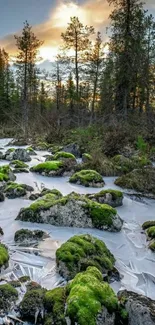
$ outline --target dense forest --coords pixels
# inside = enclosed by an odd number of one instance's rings
[[[17,55],[12,64],[9,54],[4,49],[0,49],[0,115],[1,133],[7,132],[11,135],[17,132],[32,135],[37,134],[42,127],[42,133],[51,133],[52,136],[61,137],[65,130],[76,128],[84,128],[93,125],[119,128],[118,124],[129,126],[134,125],[153,132],[154,125],[155,103],[155,24],[154,17],[145,10],[144,5],[138,0],[107,0],[113,9],[110,18],[109,35],[108,42],[103,43],[101,33],[94,30],[93,26],[84,26],[77,17],[71,17],[66,30],[61,36],[62,40],[61,50],[53,65],[55,71],[39,71],[39,48],[44,43],[35,36],[32,28],[26,20],[20,36],[14,36],[17,48]]]

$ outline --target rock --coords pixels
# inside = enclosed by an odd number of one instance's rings
[[[4,159],[3,158],[3,152],[0,152],[0,160]]]
[[[0,235],[2,235],[3,237],[4,233],[3,230],[0,226]]]
[[[19,149],[15,149],[9,153],[8,150],[4,155],[4,159],[11,161],[12,161],[16,160],[15,161],[19,160],[17,161],[27,162],[31,161],[31,158],[29,154],[26,150],[27,149],[17,148]]]
[[[44,223],[48,223],[57,226],[73,227],[86,228],[95,228],[103,230],[112,231],[120,231],[122,227],[123,222],[117,214],[116,210],[108,205],[104,204],[100,204],[96,202],[91,201],[85,196],[73,193],[65,197],[57,199],[54,194],[47,194],[39,200],[30,205],[28,208],[21,209],[16,219],[18,220],[25,221]]]
[[[23,320],[27,320],[32,322],[33,324],[37,323],[38,325],[38,319],[42,320],[43,316],[44,309],[44,305],[43,303],[46,290],[37,286],[30,289],[28,290],[20,304],[19,307],[20,314]]]
[[[36,200],[40,197],[40,193],[33,193],[29,196],[29,200],[35,201]]]
[[[49,161],[42,163],[39,164],[31,168],[30,171],[39,173],[40,174],[44,176],[54,177],[59,176],[63,176],[65,172],[70,170],[70,166],[67,166],[67,162],[65,165],[65,162],[56,160],[57,161]]]
[[[135,169],[140,168],[151,165],[151,164],[150,160],[146,157],[137,156],[137,155],[130,158],[125,157],[122,155],[117,155],[112,158],[112,162],[114,165],[117,171],[117,175],[120,175],[128,173]]]
[[[26,147],[26,150],[30,156],[36,156],[37,154],[33,149],[32,147],[28,147],[27,149]]]
[[[5,197],[3,193],[1,191],[0,194],[0,202],[3,202],[5,199]]]
[[[95,171],[93,170],[82,170],[78,172],[77,172],[70,177],[69,182],[78,184],[79,185],[83,185],[87,187],[103,187],[105,183],[101,175]]]
[[[8,146],[24,146],[28,144],[26,139],[22,138],[18,138],[20,139],[14,139],[10,141],[7,145]]]
[[[1,244],[0,245],[0,274],[2,270],[8,267],[9,256],[8,251],[5,245]]]
[[[49,161],[53,161],[54,159],[53,160],[54,156],[54,155],[47,155],[43,156],[47,159],[45,159],[45,162]]]
[[[136,169],[131,172],[116,179],[115,184],[121,187],[129,189],[132,189],[145,194],[152,194],[155,198],[155,168],[151,167],[145,167],[147,168],[137,169]]]
[[[83,153],[82,156],[82,161],[83,163],[87,163],[88,162],[89,164],[89,161],[92,161],[92,156],[91,155],[87,153]]]
[[[75,275],[80,272],[86,270],[88,266],[94,266],[100,270],[102,274],[106,275],[108,274],[110,275],[114,267],[115,259],[104,243],[100,240],[90,235],[76,235],[69,239],[66,243],[62,244],[60,248],[56,252],[56,258],[57,266],[59,274],[67,280],[73,279]]]
[[[42,197],[47,194],[54,194],[57,198],[61,198],[62,196],[61,192],[56,189],[51,189],[45,188],[40,192],[42,193],[36,193],[30,194],[32,195],[28,198],[31,200],[36,200],[41,197]]]
[[[0,286],[0,311],[3,311],[5,313],[9,312],[12,305],[13,303],[14,305],[18,297],[18,292],[14,287],[9,284],[3,284],[1,285]]]
[[[149,221],[145,222],[142,226],[143,230],[147,231],[146,232],[147,238],[149,242],[149,247],[154,253],[155,251],[155,220],[153,221]]]
[[[29,172],[28,170],[29,166],[25,163],[21,161],[17,160],[13,160],[12,162],[11,160],[10,166],[13,166],[14,167],[13,172],[16,173],[20,173],[24,172],[28,173]]]
[[[14,240],[19,244],[23,246],[28,246],[34,244],[34,245],[38,244],[38,242],[48,237],[48,235],[44,232],[40,230],[36,230],[32,231],[27,229],[20,229],[15,233]]]
[[[41,151],[48,150],[49,146],[46,142],[39,142],[35,144],[30,147],[34,150],[36,150]]]
[[[8,166],[10,165],[4,165],[6,166],[1,166],[0,169],[0,184],[2,184],[2,187],[6,182],[10,181],[14,181],[16,178],[16,177],[13,173],[10,167]]]
[[[125,307],[128,313],[128,324],[131,325],[155,325],[155,301],[154,301],[147,297],[140,295],[136,293],[124,290],[124,291],[119,292],[118,296],[120,301],[124,301]]]
[[[12,182],[11,182],[9,183],[8,183],[4,191],[5,194],[7,198],[12,199],[24,196],[29,192],[30,192],[34,191],[33,187],[30,186],[25,184],[20,184]]]
[[[73,144],[69,144],[64,147],[63,147],[62,151],[65,152],[67,152],[73,154],[75,157],[80,158],[81,154],[79,145],[75,143],[71,143]]]
[[[73,280],[68,284],[67,289],[68,295],[67,299],[67,303],[66,314],[70,319],[72,324],[90,324],[91,319],[91,324],[95,324],[102,325],[100,324],[111,325],[115,325],[115,312],[118,308],[118,303],[117,298],[108,283],[102,281],[102,275],[100,271],[94,267],[88,267],[86,271],[81,273],[77,274]]]
[[[87,194],[87,196],[88,198],[101,204],[107,204],[113,207],[118,207],[123,205],[123,193],[121,191],[108,189],[109,190],[103,190],[97,193],[93,194]]]

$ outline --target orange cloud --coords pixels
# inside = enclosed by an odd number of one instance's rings
[[[101,30],[108,25],[108,19],[111,9],[108,4],[106,0],[89,0],[85,1],[83,5],[78,5],[73,1],[68,2],[70,3],[66,3],[60,0],[57,6],[54,11],[52,11],[47,21],[41,24],[33,26],[33,30],[39,39],[44,41],[44,44],[41,49],[41,54],[44,59],[52,60],[52,57],[56,55],[59,47],[61,44],[61,34],[66,28],[71,16],[78,16],[81,22],[88,25],[93,25],[97,30]],[[10,53],[10,55],[16,55],[17,49],[15,43],[14,35],[7,35],[7,36],[0,40],[0,47],[5,47],[6,51]],[[20,34],[19,30],[16,34]]]

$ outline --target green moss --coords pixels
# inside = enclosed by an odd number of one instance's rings
[[[103,242],[96,238],[89,235],[78,235],[80,236],[75,236],[71,238],[65,243],[56,251],[56,255],[57,265],[61,262],[65,263],[65,265],[69,272],[69,278],[73,278],[78,272],[85,270],[89,266],[95,266],[104,273],[107,272],[112,271],[115,260],[114,257]]]
[[[19,189],[20,190],[24,188],[24,184],[20,184],[12,182],[9,182],[6,188],[5,187],[5,192],[10,191],[8,190],[12,190]]]
[[[66,313],[70,318],[73,323],[76,322],[80,325],[96,325],[96,318],[98,314],[101,310],[103,305],[107,308],[109,312],[115,311],[118,307],[117,297],[115,295],[112,289],[109,284],[102,281],[102,275],[96,268],[90,267],[84,272],[77,274],[73,281],[68,285],[68,289],[69,295],[67,299],[67,308]]]
[[[147,235],[151,238],[153,238],[151,239],[155,238],[155,226],[151,226],[151,227],[147,229]]]
[[[58,287],[60,288],[56,288],[47,292],[46,293],[44,299],[44,304],[46,311],[52,315],[48,316],[48,319],[50,319],[50,324],[52,323],[56,325],[61,325],[59,324],[65,325],[67,324],[65,318],[65,302],[66,298],[65,289],[64,287]],[[46,325],[47,321],[47,319],[45,323]]]
[[[139,168],[141,168],[145,166],[151,165],[151,163],[147,156],[135,156],[131,157],[131,159],[125,157],[121,155],[117,155],[112,158],[112,161],[116,168],[119,173],[125,173],[125,174],[130,172],[134,169]]]
[[[24,297],[19,307],[20,309],[20,313],[22,317],[23,318],[27,320],[33,320],[34,322],[36,313],[39,310],[43,310],[43,303],[45,292],[47,290],[38,288],[37,289],[33,289],[28,291],[27,292],[24,296]]]
[[[8,181],[9,179],[9,174],[11,170],[9,166],[10,165],[4,165],[6,166],[1,166],[0,169],[0,181]]]
[[[18,297],[18,293],[17,291],[12,285],[8,284],[2,284],[4,285],[0,285],[0,308],[6,311],[8,311],[10,309],[12,302],[15,302],[16,301]]]
[[[144,222],[142,226],[143,230],[145,230],[153,226],[155,226],[155,222],[153,219],[152,221],[148,221]]]
[[[12,165],[16,168],[28,168],[29,166],[25,163],[21,161],[17,160],[14,160],[9,164]]]
[[[9,154],[15,151],[15,148],[10,148],[7,150],[7,154]]]
[[[149,248],[154,252],[155,252],[155,240],[154,240],[149,244]]]
[[[61,160],[61,158],[66,158],[76,160],[75,156],[73,154],[66,152],[61,151],[59,152],[58,152],[54,155],[53,160],[59,160],[57,159]]]
[[[61,199],[57,199],[57,196],[55,194],[49,193],[42,197],[42,199],[38,199],[37,201],[31,204],[29,208],[27,208],[25,209],[30,209],[34,211],[37,211],[42,209],[44,210],[48,209],[52,206],[57,203],[63,203],[63,200],[67,201],[63,198]]]
[[[63,148],[63,146],[59,146],[55,145],[56,146],[51,146],[49,149],[49,151],[53,153],[54,154],[61,151]]]
[[[92,156],[91,155],[87,153],[83,153],[82,155],[82,159],[85,161],[91,161],[92,160]]]
[[[88,200],[86,206],[89,212],[89,214],[92,220],[93,225],[95,228],[102,229],[103,226],[107,226],[108,227],[112,226],[113,222],[113,215],[114,217],[117,213],[116,209],[112,208],[112,207],[106,204],[101,204]]]
[[[26,240],[27,242],[27,240],[31,241],[32,240],[36,241],[41,240],[44,236],[45,233],[41,230],[36,230],[32,231],[28,229],[21,229],[17,231],[16,232],[14,238],[14,239],[17,243],[18,241],[20,242],[24,242]]]
[[[104,183],[104,182],[101,175],[95,171],[93,170],[82,170],[74,174],[70,177],[69,182],[74,183],[78,183],[78,181],[81,185],[88,186],[89,186],[93,184],[101,183],[102,187]]]
[[[123,192],[122,192],[118,190],[115,190],[109,189],[107,190],[103,190],[99,192],[94,194],[94,196],[93,194],[94,198],[98,198],[99,197],[104,196],[108,193],[110,193],[112,195],[112,199],[115,200],[118,198],[123,198]]]
[[[2,244],[0,244],[0,267],[1,267],[6,264],[8,263],[9,257],[8,251],[6,247]]]
[[[21,287],[21,284],[19,280],[15,281],[17,280],[13,280],[8,283],[12,286],[12,287],[17,288]]]
[[[41,163],[31,168],[30,170],[36,172],[45,172],[56,171],[63,167],[63,162],[61,161],[50,161],[42,163]]]
[[[44,188],[41,193],[41,196],[43,196],[47,194],[54,194],[56,197],[61,198],[62,196],[62,194],[59,190],[55,189],[50,189]]]
[[[26,283],[24,282],[30,281],[30,277],[28,276],[23,276],[19,278],[19,281],[22,283]]]

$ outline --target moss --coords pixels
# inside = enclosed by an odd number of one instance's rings
[[[30,281],[30,277],[28,276],[23,276],[19,278],[19,281],[22,283],[26,283],[24,282]]]
[[[104,196],[108,193],[110,193],[112,195],[112,199],[115,200],[118,198],[123,198],[123,192],[122,192],[118,190],[109,189],[107,190],[103,190],[99,192],[94,194],[94,196],[93,194],[94,198],[98,198],[99,197]]]
[[[74,174],[70,177],[69,182],[74,183],[78,183],[78,181],[81,185],[88,186],[94,185],[98,183],[101,183],[101,186],[103,186],[104,182],[101,175],[95,171],[93,170],[82,170]]]
[[[134,156],[130,158],[132,159],[123,156],[121,155],[117,155],[112,158],[112,161],[116,168],[119,173],[125,173],[125,174],[130,172],[134,169],[139,168],[141,168],[148,165],[151,165],[151,163],[147,156]]]
[[[62,194],[59,190],[55,189],[50,189],[44,188],[41,193],[41,196],[43,196],[47,194],[54,194],[56,197],[61,198],[62,196]]]
[[[14,160],[9,164],[12,165],[16,168],[28,168],[29,166],[25,163],[19,160]]]
[[[0,181],[8,181],[9,179],[9,174],[11,170],[9,166],[10,165],[4,165],[6,166],[1,166],[0,169]]]
[[[115,180],[115,184],[121,187],[129,189],[133,189],[142,193],[150,193],[155,194],[155,169],[150,167],[147,168],[137,169],[136,169],[126,175],[124,175],[120,177]]]
[[[12,286],[9,284],[2,284],[4,285],[0,285],[0,308],[4,310],[4,311],[8,311],[10,309],[12,302],[15,302],[16,301],[18,297],[18,293],[16,289]]]
[[[19,280],[15,281],[17,280],[13,280],[8,283],[12,286],[12,287],[17,288],[21,287],[21,284]]]
[[[101,204],[88,200],[86,206],[89,212],[89,214],[92,220],[93,225],[95,228],[102,229],[103,226],[107,226],[108,227],[112,226],[113,222],[113,215],[114,217],[117,213],[116,209],[115,209],[110,206],[106,204]]]
[[[45,172],[56,171],[63,167],[63,162],[61,161],[50,161],[42,163],[41,163],[31,168],[30,170],[34,172]]]
[[[12,199],[15,198],[19,197],[24,196],[27,194],[27,190],[29,192],[32,192],[34,189],[32,187],[25,184],[20,184],[12,182],[9,182],[4,191],[7,197]]]
[[[155,222],[153,219],[152,221],[148,221],[144,222],[142,226],[143,230],[145,230],[153,226],[155,226]]]
[[[65,302],[66,300],[65,287],[58,287],[60,288],[56,288],[47,292],[46,293],[44,299],[44,305],[47,312],[51,314],[46,320],[45,324],[47,324],[47,320],[51,319],[50,320],[50,324],[52,323],[56,325],[61,325],[59,324],[65,325],[67,324],[65,318]]]
[[[70,318],[72,323],[76,322],[80,325],[96,325],[96,318],[98,314],[101,310],[103,305],[107,308],[109,312],[113,312],[118,309],[118,305],[117,298],[109,284],[102,281],[102,275],[97,269],[93,267],[89,267],[85,272],[77,274],[73,281],[68,285],[68,289],[69,295],[67,299],[67,308],[66,313]]]
[[[96,238],[89,235],[78,235],[80,236],[75,236],[71,238],[65,243],[56,251],[56,255],[57,265],[61,262],[65,263],[65,265],[69,272],[69,278],[73,278],[78,272],[85,270],[89,266],[95,266],[104,273],[107,272],[112,271],[115,260],[114,257],[103,242]]]
[[[15,151],[15,148],[9,148],[6,153],[7,155]]]
[[[31,210],[36,211],[43,209],[44,210],[48,209],[55,204],[60,202],[61,204],[63,201],[63,199],[57,200],[57,198],[55,194],[49,193],[42,197],[43,198],[36,201],[37,202],[32,203],[28,209],[30,208]]]
[[[82,160],[86,162],[87,161],[91,161],[92,160],[92,156],[91,155],[87,153],[83,153],[82,156]]]
[[[20,312],[21,315],[23,319],[35,321],[35,316],[37,311],[42,311],[43,309],[43,304],[44,296],[46,291],[47,290],[38,288],[39,289],[35,289],[27,291],[27,293],[25,294],[23,299],[19,306]]]
[[[0,244],[0,267],[2,267],[2,266],[7,264],[9,259],[9,256],[7,248],[2,244]]]
[[[151,227],[147,229],[147,234],[151,239],[155,238],[155,226],[151,226]]]
[[[73,154],[66,152],[61,151],[59,152],[58,152],[54,155],[53,160],[59,160],[57,159],[61,160],[63,158],[76,160],[75,156]]]
[[[155,240],[154,240],[149,244],[149,248],[154,252],[155,252]]]
[[[63,146],[60,146],[56,145],[54,146],[50,146],[49,151],[53,153],[54,154],[61,151],[63,148]]]
[[[21,229],[17,231],[16,232],[14,238],[15,242],[21,242],[23,243],[25,241],[35,241],[42,240],[44,236],[45,233],[41,230],[36,230],[32,231],[28,229]]]

